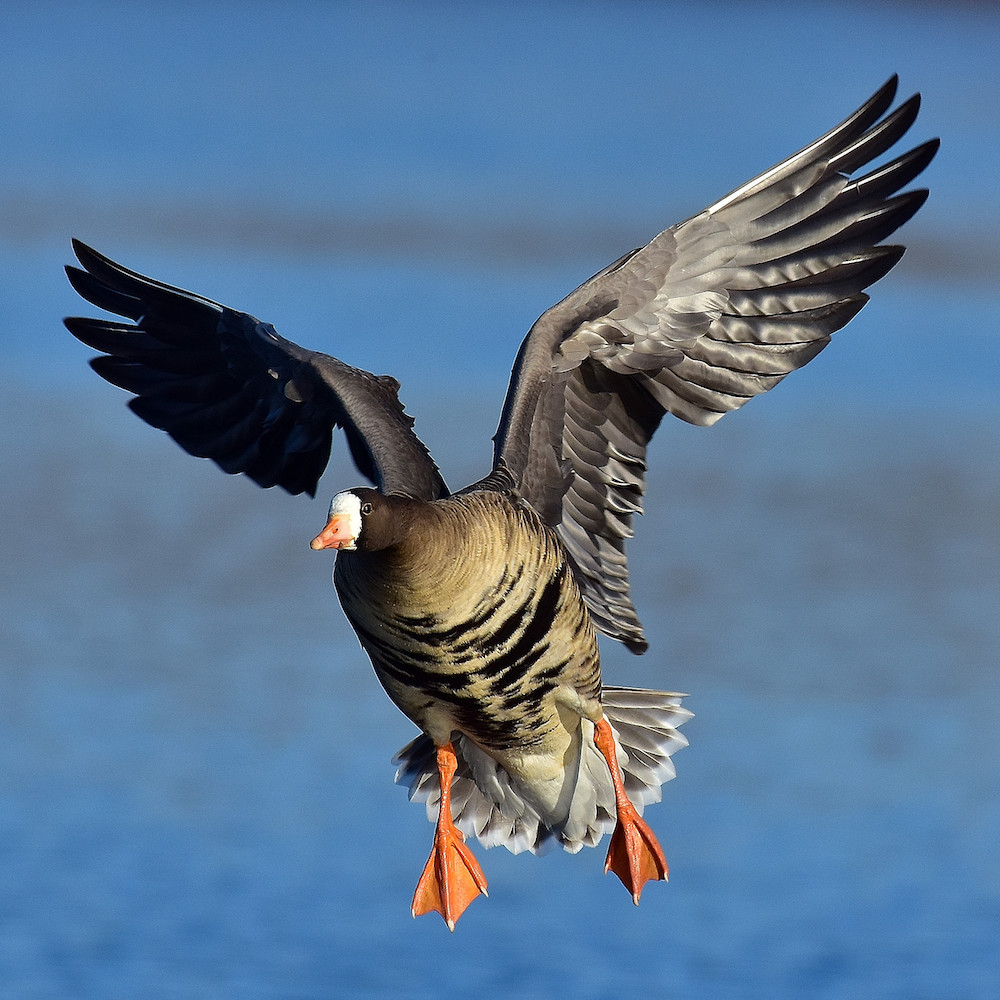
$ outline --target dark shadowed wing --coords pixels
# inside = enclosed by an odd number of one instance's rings
[[[129,323],[69,317],[65,325],[80,341],[105,354],[90,362],[104,379],[137,395],[128,404],[143,420],[165,431],[190,454],[213,459],[226,473],[244,473],[264,488],[279,485],[292,494],[313,494],[329,459],[333,428],[343,427],[358,470],[381,489],[431,500],[448,494],[446,486],[398,399],[398,381],[388,376],[376,376],[318,352],[307,351],[277,335],[272,326],[210,300],[132,272],[76,240],[73,248],[84,269],[66,267],[74,289],[92,304],[133,321]]]
[[[868,300],[863,290],[886,274],[902,256],[903,247],[877,245],[912,216],[927,197],[924,189],[896,194],[932,160],[939,142],[930,141],[853,180],[848,176],[885,152],[906,133],[918,113],[919,95],[911,98],[885,117],[897,90],[894,76],[862,107],[832,131],[685,222],[674,226],[595,276],[546,313],[533,325],[518,354],[496,438],[495,467],[510,474],[528,500],[559,533],[570,553],[596,626],[640,653],[647,646],[631,600],[624,545],[643,502],[646,446],[666,411],[694,424],[708,425],[771,387],[816,356]]]

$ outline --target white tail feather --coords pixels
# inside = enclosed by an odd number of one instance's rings
[[[527,850],[539,854],[559,844],[571,854],[596,843],[613,829],[616,814],[611,780],[604,759],[593,743],[593,724],[581,719],[582,733],[574,787],[560,799],[560,814],[542,817],[528,787],[520,787],[501,765],[465,736],[457,735],[453,741],[459,765],[452,787],[452,817],[465,836],[474,836],[487,848],[503,844],[514,854]],[[605,686],[602,698],[605,715],[615,733],[619,762],[624,773],[626,791],[640,814],[646,804],[661,800],[661,785],[676,775],[670,756],[689,743],[676,729],[693,715],[681,705],[682,694]],[[441,796],[434,744],[423,734],[402,749],[393,760],[400,765],[395,781],[408,787],[410,800],[426,803],[428,819],[435,823]]]

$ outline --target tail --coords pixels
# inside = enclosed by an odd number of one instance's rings
[[[578,759],[566,769],[573,772],[572,785],[560,816],[544,818],[531,800],[530,789],[522,788],[502,766],[463,734],[452,740],[460,763],[452,788],[452,817],[465,836],[475,836],[486,847],[503,845],[516,854],[526,850],[540,854],[558,844],[571,853],[596,845],[604,834],[612,831],[615,821],[614,794],[607,766],[593,742],[593,724],[582,718]],[[677,729],[693,715],[681,706],[682,694],[618,687],[604,687],[602,697],[604,712],[615,734],[618,754],[628,796],[641,815],[645,805],[662,799],[661,785],[676,775],[671,755],[689,743]],[[423,734],[403,748],[393,759],[399,766],[394,780],[408,787],[410,800],[425,803],[429,820],[436,821],[440,796],[434,744]]]

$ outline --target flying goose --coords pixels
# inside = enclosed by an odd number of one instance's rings
[[[631,598],[625,544],[643,502],[646,447],[665,412],[707,426],[814,358],[868,300],[863,290],[888,272],[904,254],[901,246],[879,245],[922,206],[926,190],[897,193],[927,166],[939,146],[935,139],[851,179],[904,136],[918,114],[919,94],[888,113],[896,92],[895,76],[841,125],[705,209],[605,268],[543,314],[520,344],[496,435],[492,466],[482,480],[451,493],[398,399],[399,383],[286,341],[270,325],[199,295],[147,278],[74,241],[81,268],[66,268],[71,285],[91,303],[130,322],[68,317],[66,327],[100,355],[90,363],[99,376],[133,394],[130,409],[193,455],[211,458],[227,473],[244,473],[261,486],[314,495],[330,454],[333,429],[343,428],[356,468],[374,485],[338,492],[312,548],[338,550],[333,577],[340,602],[389,697],[423,732],[398,755],[398,776],[436,823],[432,850],[414,895],[412,914],[439,911],[450,928],[488,883],[464,836],[519,852],[557,844],[574,853],[613,830],[605,868],[616,872],[637,904],[645,882],[668,876],[663,851],[640,815],[674,773],[671,754],[688,742],[676,730],[690,715],[676,693],[602,686],[597,632],[641,654],[648,647]]]

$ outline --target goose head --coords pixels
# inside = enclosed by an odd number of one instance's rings
[[[376,551],[390,547],[401,539],[406,531],[409,520],[403,508],[409,506],[402,497],[389,497],[367,487],[360,487],[338,493],[331,502],[327,525],[309,544],[313,550],[332,549],[343,551],[365,550]]]

